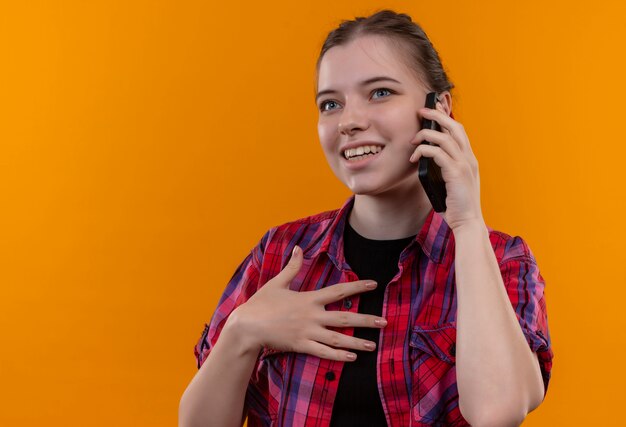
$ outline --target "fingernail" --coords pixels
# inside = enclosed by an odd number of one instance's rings
[[[367,342],[363,344],[366,349],[375,349],[376,345],[375,343],[371,342]]]
[[[378,283],[371,281],[373,282],[367,282],[365,285],[365,287],[369,289],[373,289],[376,288],[377,284]]]
[[[356,360],[356,354],[352,353],[347,353],[346,356],[347,359],[350,360]]]
[[[292,253],[293,256],[295,256],[299,254],[299,249],[300,249],[297,245],[295,246],[294,247]]]
[[[375,322],[376,325],[381,326],[386,326],[388,322],[387,321],[386,319],[376,319]]]
[[[416,157],[416,153],[414,152],[411,156],[409,160],[411,161],[409,162],[413,162],[414,161]]]

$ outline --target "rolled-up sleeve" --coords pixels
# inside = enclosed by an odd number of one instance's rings
[[[547,391],[551,374],[553,354],[549,331],[545,295],[545,281],[541,275],[533,253],[523,239],[515,236],[508,245],[500,265],[501,274],[508,294],[523,332],[533,352],[537,353],[544,383],[544,396]]]
[[[269,231],[263,237],[259,243],[248,255],[237,268],[227,285],[219,301],[216,309],[209,323],[205,325],[200,338],[194,348],[194,355],[196,359],[198,370],[202,366],[219,337],[221,331],[226,321],[235,308],[247,301],[258,289],[259,283],[260,268],[264,246],[269,234]]]

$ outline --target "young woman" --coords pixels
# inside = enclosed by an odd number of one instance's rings
[[[451,84],[426,34],[409,16],[385,10],[368,17],[344,22],[327,37],[317,64],[318,131],[322,147],[333,173],[355,194],[340,209],[305,218],[270,229],[237,269],[195,349],[199,370],[180,399],[180,426],[238,426],[248,416],[248,426],[437,426],[516,426],[542,402],[549,382],[552,358],[544,295],[544,283],[531,250],[523,239],[493,230],[485,224],[481,210],[478,165],[463,126],[452,117]],[[430,157],[440,166],[447,193],[445,212],[435,213],[417,175],[419,158]],[[438,93],[437,109],[423,109],[428,92]],[[422,117],[437,121],[442,131],[419,128]]]

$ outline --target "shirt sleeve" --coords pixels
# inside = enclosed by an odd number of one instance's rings
[[[209,323],[205,325],[202,335],[194,348],[194,355],[196,359],[198,370],[202,366],[219,337],[221,331],[228,317],[234,309],[248,300],[258,289],[260,270],[265,244],[269,234],[269,231],[263,237],[260,242],[248,255],[237,268],[227,285],[219,301],[216,309]]]
[[[549,331],[545,297],[545,282],[539,271],[534,255],[524,240],[519,237],[514,237],[507,245],[503,258],[500,264],[500,269],[507,292],[523,332],[533,352],[537,352],[544,384],[544,397],[547,390],[551,374],[553,354]]]

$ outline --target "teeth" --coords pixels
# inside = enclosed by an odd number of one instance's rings
[[[373,145],[371,146],[363,146],[355,148],[348,149],[344,151],[344,155],[348,160],[352,157],[359,156],[366,154],[376,154],[382,151],[382,147]]]

